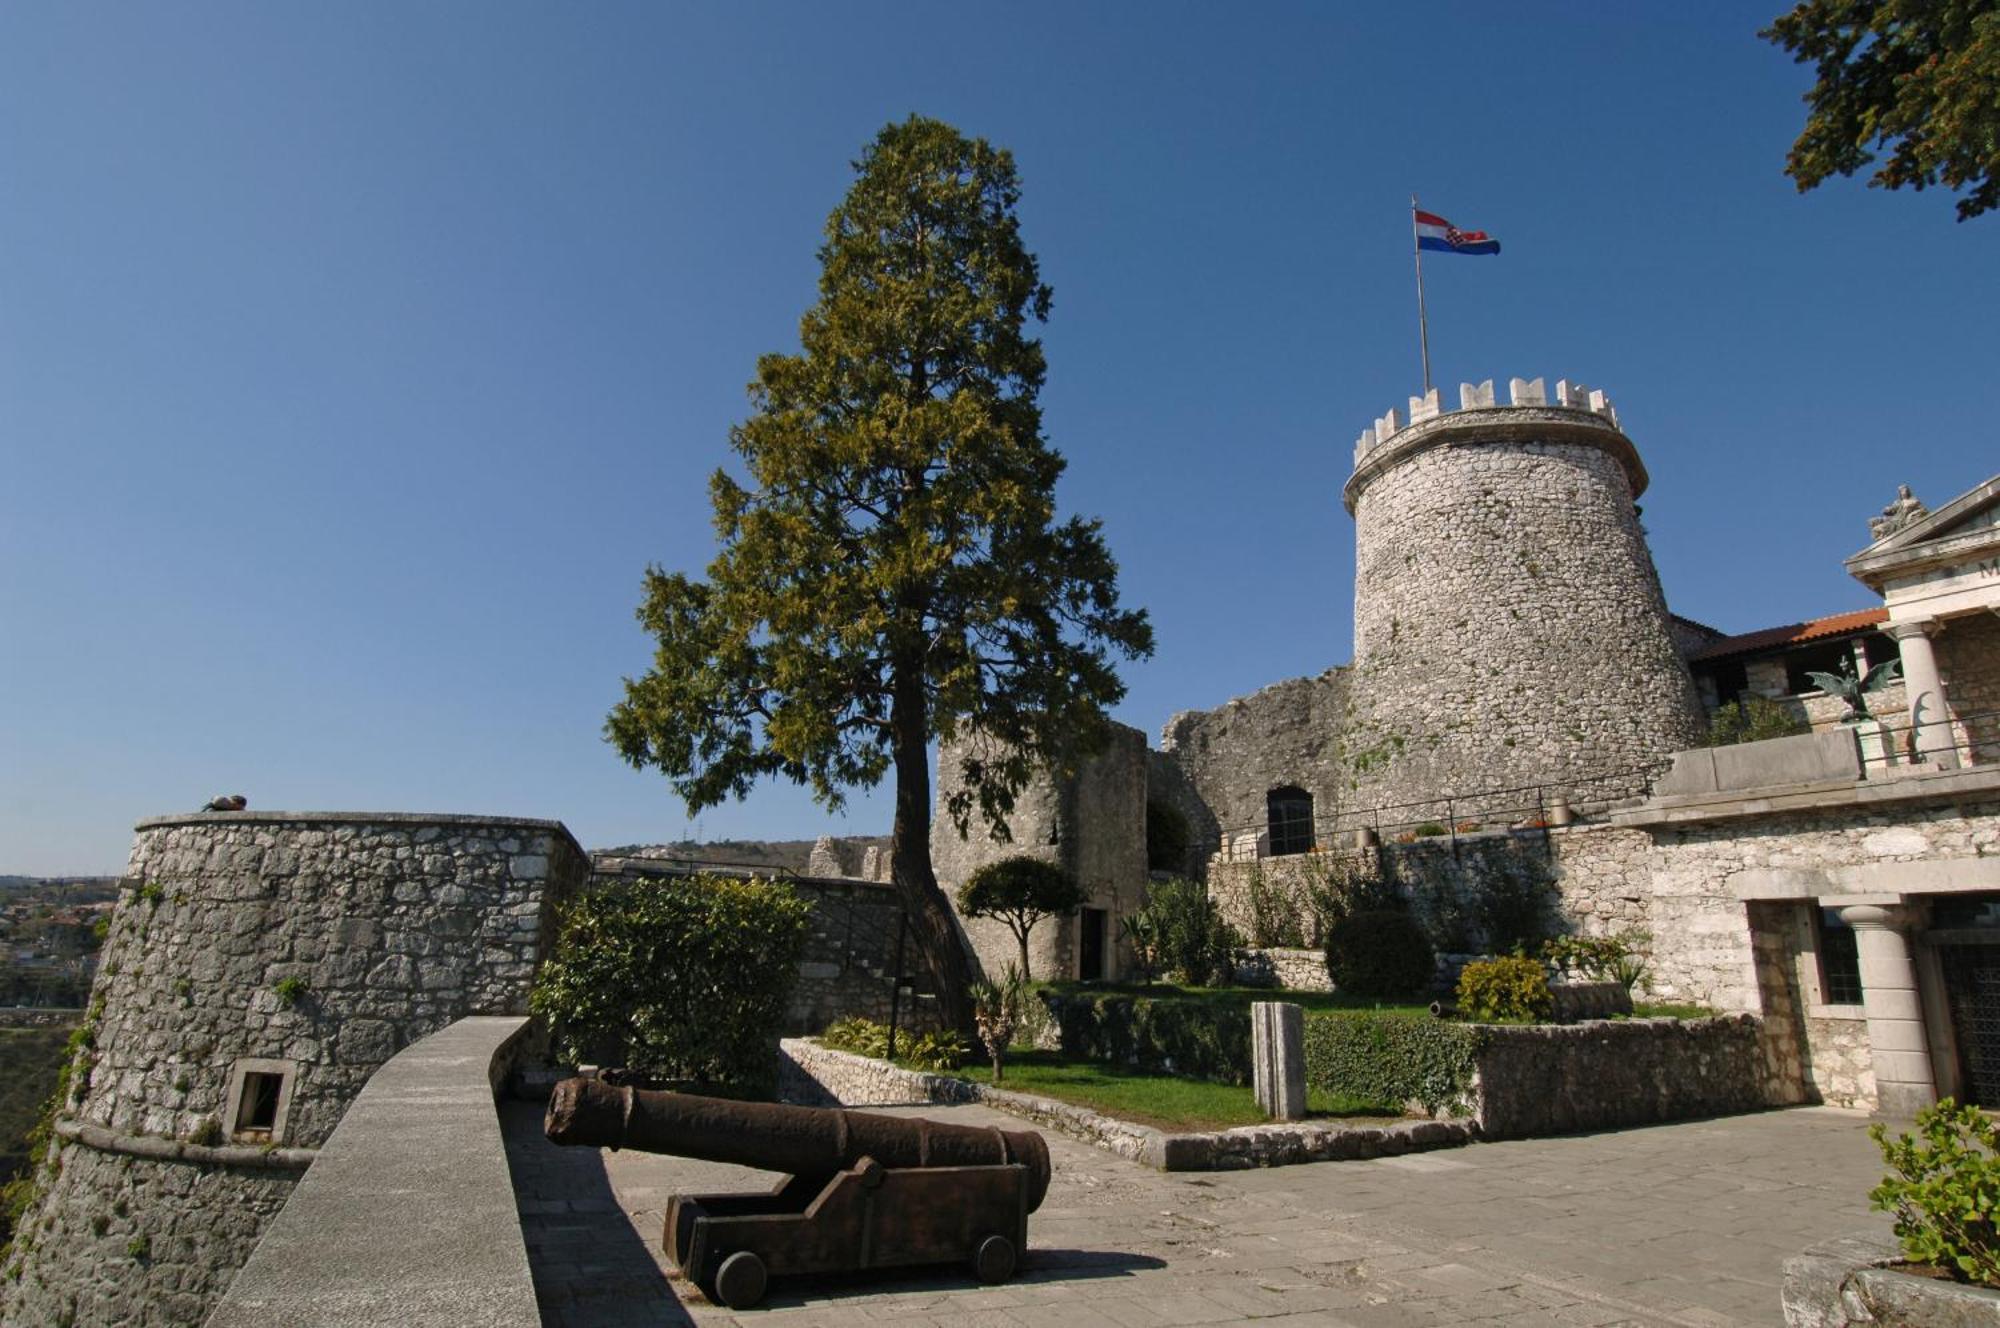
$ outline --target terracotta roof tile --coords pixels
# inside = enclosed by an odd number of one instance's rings
[[[1877,607],[1832,615],[1798,623],[1730,636],[1708,646],[1689,657],[1692,662],[1721,658],[1856,633],[1883,623],[1888,617],[1886,607]]]

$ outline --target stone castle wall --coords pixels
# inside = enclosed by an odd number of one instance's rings
[[[1698,696],[1675,644],[1671,622],[1634,505],[1645,474],[1606,405],[1590,409],[1541,405],[1538,385],[1515,396],[1532,404],[1432,415],[1364,448],[1346,494],[1356,525],[1354,720],[1347,735],[1347,764],[1360,780],[1357,803],[1392,804],[1466,791],[1567,781],[1583,773],[1638,767],[1699,742],[1707,727]]]
[[[1955,725],[1957,742],[1961,745],[1960,760],[1965,761],[1968,750],[1976,760],[1988,762],[2000,760],[2000,614],[1949,618],[1934,643],[1950,710],[1962,718]],[[1876,707],[1879,713],[1894,714],[1885,707]]]
[[[0,1321],[5,1326],[198,1324],[363,1084],[395,1052],[466,1014],[524,1013],[532,971],[550,939],[548,905],[584,883],[588,861],[559,822],[396,814],[216,813],[141,822],[93,993],[95,1048],[78,1073],[55,1177],[24,1227],[6,1273],[12,1283]],[[232,1138],[231,1095],[246,1068],[284,1075],[272,1135]]]
[[[1211,852],[1223,838],[1262,831],[1267,825],[1267,793],[1284,786],[1300,787],[1313,796],[1315,819],[1330,822],[1347,796],[1352,777],[1344,764],[1343,734],[1349,705],[1350,672],[1338,667],[1315,677],[1286,680],[1210,710],[1183,712],[1172,717],[1163,730],[1161,750],[1184,774],[1206,814],[1193,822],[1201,847]]]

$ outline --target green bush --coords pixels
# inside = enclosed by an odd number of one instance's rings
[[[1233,1085],[1249,1083],[1251,1031],[1248,1001],[1226,1003],[1167,994],[1156,997],[1073,989],[1058,993],[1043,990],[1036,993],[1058,1027],[1061,1047],[1070,1059],[1087,1059],[1151,1073],[1163,1073]]]
[[[1457,987],[1456,1001],[1463,1017],[1483,1022],[1508,1021],[1533,1021],[1547,1018],[1554,1006],[1546,971],[1539,961],[1522,957],[1508,957],[1468,963],[1461,973]]]
[[[1308,1088],[1394,1106],[1416,1101],[1434,1115],[1469,1113],[1476,1054],[1484,1036],[1473,1026],[1419,1016],[1337,1011],[1308,1013],[1305,1018],[1305,1051]]]
[[[654,1079],[686,1082],[706,1091],[766,1093],[776,1078],[776,1042],[809,928],[810,907],[782,883],[712,876],[623,883],[579,896],[561,909],[555,954],[541,967],[530,1000],[531,1009],[548,1019],[558,1055],[575,1062],[621,1060],[625,1068]]]
[[[1910,1261],[1937,1266],[1961,1280],[2000,1288],[2000,1230],[1996,1230],[1995,1216],[2000,1210],[2000,1127],[1973,1105],[1960,1106],[1948,1098],[1918,1113],[1914,1130],[1889,1139],[1882,1124],[1871,1125],[1869,1134],[1881,1148],[1891,1174],[1870,1192],[1871,1207],[1894,1215],[1894,1229]]]
[[[1233,951],[1241,945],[1241,937],[1221,916],[1203,883],[1178,878],[1152,884],[1136,925],[1148,932],[1158,968],[1174,981],[1193,986],[1219,985],[1233,978]]]
[[[1435,978],[1435,955],[1423,928],[1411,914],[1403,910],[1381,909],[1355,913],[1334,924],[1329,932],[1326,949],[1328,971],[1337,991],[1367,997],[1409,997],[1428,991]]]
[[[956,1067],[966,1057],[966,1046],[955,1033],[943,1030],[916,1033],[908,1029],[898,1031],[896,1043],[896,1063],[927,1072],[943,1073]],[[888,1058],[889,1032],[886,1024],[861,1016],[853,1016],[831,1023],[820,1035],[820,1041],[829,1047],[876,1059]]]

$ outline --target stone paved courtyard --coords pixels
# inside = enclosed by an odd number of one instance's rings
[[[1849,1232],[1887,1233],[1887,1217],[1868,1212],[1865,1195],[1881,1170],[1859,1114],[1815,1108],[1574,1137],[1483,1145],[1391,1159],[1224,1173],[1158,1173],[1057,1135],[1048,1136],[1056,1174],[1045,1205],[1030,1219],[1030,1254],[1015,1281],[989,1289],[954,1271],[847,1283],[775,1284],[765,1308],[735,1315],[664,1273],[658,1239],[667,1196],[677,1189],[767,1187],[767,1174],[668,1157],[552,1147],[540,1138],[540,1108],[512,1102],[505,1108],[510,1152],[545,1323],[570,1328],[671,1324],[826,1325],[830,1328],[1152,1328],[1156,1325],[1265,1323],[1372,1328],[1468,1323],[1713,1326],[1778,1324],[1781,1261],[1820,1239]],[[1024,1122],[977,1107],[887,1109],[1022,1129]]]

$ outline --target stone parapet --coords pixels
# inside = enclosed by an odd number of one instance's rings
[[[495,1087],[529,1021],[518,1017],[465,1018],[401,1052],[371,1077],[208,1321],[207,1328],[342,1328],[356,1324],[396,1324],[404,1328],[535,1328],[541,1321],[495,1102]],[[383,1176],[394,1176],[394,1202],[385,1203]]]

